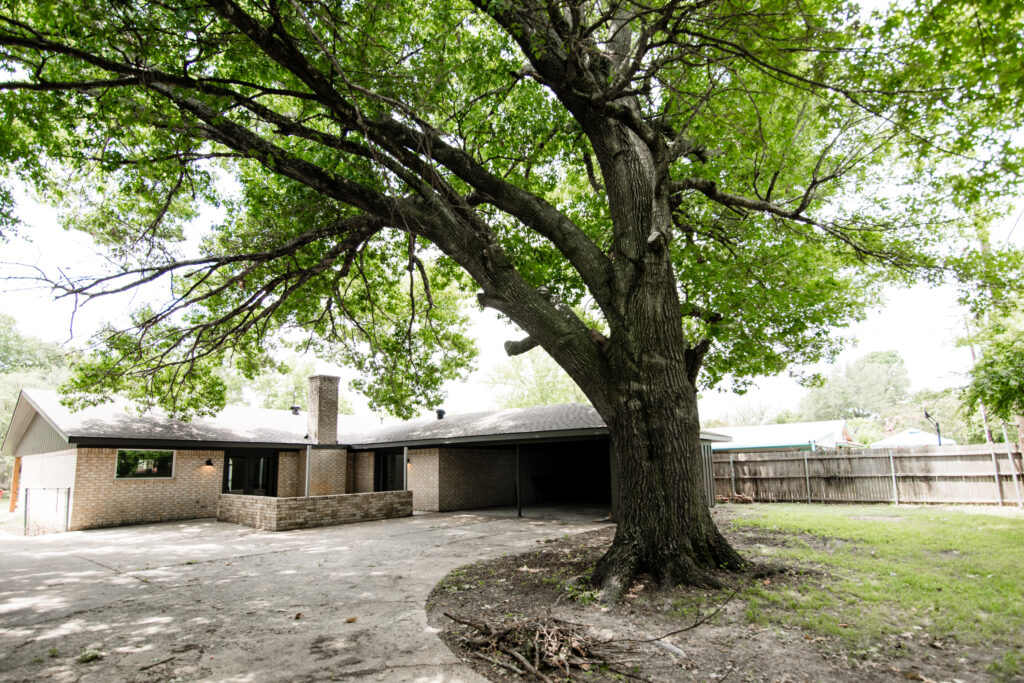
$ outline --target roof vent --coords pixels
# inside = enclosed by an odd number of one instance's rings
[[[299,415],[300,413],[300,406],[298,405],[291,405],[290,408],[292,414],[295,415]]]
[[[437,419],[440,420],[444,419],[444,417],[446,413],[446,411],[442,409],[437,409],[436,411]]]

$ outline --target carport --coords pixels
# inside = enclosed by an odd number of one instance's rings
[[[573,504],[595,504],[612,505],[612,479],[608,438],[592,438],[583,440],[562,440],[516,444],[518,491],[517,506]]]
[[[374,491],[408,489],[413,492],[414,508],[423,511],[442,511],[514,505],[519,509],[536,505],[582,504],[611,506],[613,486],[606,427],[591,406],[570,404],[446,416],[441,410],[436,420],[422,420],[380,429],[362,439],[356,438],[351,446],[354,490]]]
[[[413,509],[434,512],[515,505],[521,515],[523,507],[568,505],[607,506],[614,518],[617,508],[617,467],[610,449],[608,429],[592,407],[578,403],[452,415],[439,410],[437,418],[386,426],[353,438],[349,443],[351,492],[372,492],[407,489],[413,493]],[[714,505],[710,473],[710,441],[723,438],[710,432],[701,432],[708,503]]]

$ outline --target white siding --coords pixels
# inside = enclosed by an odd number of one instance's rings
[[[56,452],[22,456],[19,489],[32,488],[73,488],[75,481],[77,454],[76,449],[72,449]]]
[[[23,456],[35,454],[47,454],[65,450],[69,448],[69,444],[40,414],[36,413],[13,451],[14,456]]]

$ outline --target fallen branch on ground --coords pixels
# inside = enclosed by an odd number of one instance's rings
[[[618,656],[629,652],[610,641],[605,641],[592,636],[587,626],[553,618],[539,619],[514,618],[509,622],[498,625],[492,625],[482,621],[445,612],[445,616],[455,622],[472,629],[471,633],[458,635],[463,644],[478,658],[522,675],[531,675],[535,680],[552,683],[552,677],[562,680],[575,681],[574,675],[585,674],[593,669],[601,668],[635,680],[645,680],[631,671],[621,668]],[[512,662],[503,660],[500,655],[511,658]]]

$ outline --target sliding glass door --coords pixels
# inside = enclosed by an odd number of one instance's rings
[[[222,492],[243,495],[277,496],[277,469],[278,454],[273,451],[239,450],[230,450],[225,452],[224,484]]]

